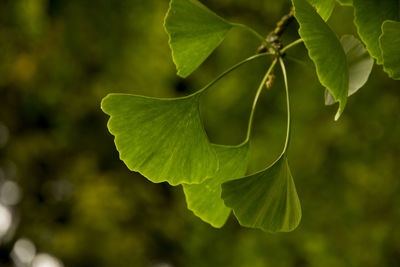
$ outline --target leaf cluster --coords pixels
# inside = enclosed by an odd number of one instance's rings
[[[338,120],[345,108],[348,97],[358,91],[367,81],[373,65],[373,57],[393,79],[400,79],[400,36],[399,7],[397,1],[358,0],[338,2],[354,6],[355,21],[361,41],[350,35],[344,35],[339,39],[326,22],[335,8],[335,0],[292,0],[295,17],[300,26],[298,31],[301,39],[283,47],[277,47],[248,26],[225,20],[196,0],[172,0],[164,23],[178,76],[185,78],[200,66],[204,61],[220,44],[228,33],[235,28],[243,28],[260,40],[269,52],[259,53],[238,63],[220,75],[206,86],[193,94],[182,98],[164,99],[125,94],[110,94],[102,100],[102,110],[111,117],[108,124],[109,132],[115,136],[115,143],[121,159],[130,170],[139,172],[153,183],[166,182],[174,186],[182,184],[188,207],[198,217],[216,227],[222,227],[232,210],[241,225],[260,229],[270,232],[285,232],[294,230],[301,220],[301,207],[289,166],[287,154],[290,136],[290,114],[289,91],[284,59],[284,52],[303,41],[311,59],[315,65],[319,81],[326,89],[325,104],[339,103],[339,108],[334,120]],[[224,146],[211,143],[203,126],[199,106],[202,95],[221,78],[247,62],[270,55],[272,61],[256,93],[249,119],[246,139],[238,146]],[[281,67],[285,84],[287,116],[287,129],[285,145],[281,154],[275,162],[258,173],[246,175],[253,118],[259,96],[278,62]]]

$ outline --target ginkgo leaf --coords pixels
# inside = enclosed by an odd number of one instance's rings
[[[324,21],[327,21],[331,15],[335,6],[335,0],[307,0],[317,11],[318,13]]]
[[[200,184],[183,184],[184,191],[188,208],[190,210],[204,221],[217,228],[222,227],[225,223],[229,216],[231,209],[226,207],[221,197],[221,184],[226,181],[244,176],[247,168],[249,147],[248,141],[244,144],[237,146],[230,146],[214,145],[219,161],[219,170],[213,177]]]
[[[177,68],[177,74],[182,77],[186,77],[199,67],[199,66],[223,40],[233,25],[220,17],[196,0],[171,0],[169,9],[165,21],[165,28],[170,38],[169,42],[172,53],[173,60]]]
[[[365,84],[368,79],[372,69],[374,62],[372,58],[371,58],[361,42],[358,39],[351,35],[343,35],[340,41],[346,54],[347,63],[349,68],[349,86],[348,97],[355,93]],[[325,96],[325,104],[328,105],[335,103],[333,96],[326,89]]]
[[[298,225],[301,219],[301,207],[292,176],[289,167],[286,155],[284,154],[271,166],[260,172],[243,178],[226,182],[222,184],[222,197],[226,205],[232,209],[239,222],[242,226],[258,228],[268,232],[288,232],[294,230]]]
[[[372,57],[376,59],[378,64],[382,64],[382,53],[379,44],[379,38],[381,34],[381,26],[384,20],[397,20],[399,17],[399,4],[398,0],[353,0],[354,12],[354,22],[357,28],[359,35],[361,39],[366,45],[367,50],[368,50]]]
[[[382,51],[384,70],[388,73],[391,78],[398,80],[400,79],[400,22],[396,21],[385,21],[382,26],[382,34],[380,38],[380,44]]]
[[[192,95],[185,98],[163,99],[124,94],[110,94],[103,99],[101,107],[104,112],[109,115],[108,129],[115,137],[115,143],[121,159],[130,170],[139,172],[151,181],[156,183],[166,181],[172,185],[184,183],[200,183],[215,174],[218,168],[218,161],[216,153],[208,139],[202,124],[199,111],[199,94]]]
[[[323,86],[327,88],[334,97],[335,101],[339,103],[339,110],[335,117],[336,121],[339,118],[344,109],[346,104],[349,84],[349,72],[345,53],[340,42],[334,33],[307,1],[301,0],[292,0],[295,11],[295,16],[300,26],[299,33],[308,51],[310,57],[315,64],[319,80]]]

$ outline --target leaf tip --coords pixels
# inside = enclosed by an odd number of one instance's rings
[[[338,110],[334,118],[335,121],[338,121],[341,115],[340,110]]]
[[[337,101],[339,102],[339,107],[337,113],[335,115],[334,120],[337,121],[338,121],[342,114],[344,110],[345,106],[346,103],[344,101],[344,104],[341,100]]]

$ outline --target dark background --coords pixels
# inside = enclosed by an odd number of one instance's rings
[[[161,97],[173,97],[186,95],[197,90],[232,64],[253,54],[259,41],[242,30],[231,31],[226,40],[198,70],[185,81],[177,77],[171,58],[166,35],[162,26],[168,4],[167,0],[97,1],[67,0],[0,0],[0,191],[4,218],[0,218],[0,266],[12,266],[11,254],[16,240],[27,238],[35,245],[38,253],[48,253],[61,260],[65,266],[253,266],[400,266],[400,191],[399,178],[400,150],[400,82],[389,79],[380,66],[375,66],[366,86],[349,99],[345,112],[338,122],[333,121],[337,106],[324,107],[324,90],[319,84],[311,61],[302,45],[290,51],[287,60],[293,119],[293,128],[289,159],[303,209],[301,225],[293,233],[271,234],[241,227],[232,216],[222,229],[215,229],[201,221],[187,209],[181,188],[152,183],[135,173],[130,172],[119,159],[106,125],[108,117],[100,111],[100,100],[110,92],[121,92]],[[239,144],[244,138],[252,99],[269,61],[263,58],[246,65],[220,82],[203,97],[202,110],[208,134],[213,142],[224,144]],[[284,142],[286,118],[282,77],[277,70],[277,80],[272,88],[263,92],[257,109],[249,173],[262,169],[278,156]],[[289,10],[290,1],[207,0],[205,4],[230,21],[247,24],[265,35],[272,30],[276,21]],[[337,6],[329,23],[338,35],[356,32],[352,22],[352,8]],[[297,39],[297,24],[293,23],[283,37],[285,43]],[[12,216],[12,226],[1,232],[5,220],[4,209]]]

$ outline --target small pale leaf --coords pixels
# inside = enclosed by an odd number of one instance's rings
[[[300,26],[299,33],[304,42],[310,57],[315,64],[319,80],[324,87],[326,87],[333,96],[336,102],[339,102],[339,109],[335,117],[336,120],[343,111],[346,106],[349,83],[349,72],[346,59],[346,55],[340,42],[334,33],[306,0],[292,0],[295,10],[295,16]]]
[[[385,21],[382,26],[382,30],[383,32],[380,38],[380,43],[382,51],[383,59],[384,70],[388,73],[391,78],[398,80],[400,79],[400,22],[396,21]]]
[[[361,39],[366,45],[367,50],[368,50],[372,57],[376,59],[378,64],[382,64],[383,60],[382,57],[382,53],[379,44],[379,38],[381,34],[381,26],[384,20],[397,20],[399,17],[399,0],[353,0],[354,12],[355,17],[354,22],[357,27],[358,33]]]
[[[325,90],[325,105],[333,105],[335,102],[335,100],[331,93],[327,90]]]
[[[293,231],[298,225],[301,219],[301,207],[292,176],[289,167],[286,155],[283,155],[281,158],[268,168],[258,173],[239,179],[227,182],[222,184],[222,197],[228,207],[232,208],[234,213],[240,224],[247,227],[258,228],[268,232],[286,232]]]
[[[372,58],[371,58],[361,42],[358,39],[351,35],[344,35],[341,39],[341,43],[346,54],[346,57],[349,69],[349,87],[348,96],[350,96],[358,91],[367,81],[371,72],[374,62]],[[325,104],[330,105],[334,103],[334,99],[330,93],[326,90],[325,97]]]
[[[249,147],[248,143],[237,146],[230,146],[214,145],[219,161],[220,166],[218,172],[212,177],[201,184],[183,184],[184,191],[188,208],[190,210],[197,216],[214,227],[219,228],[223,226],[228,218],[231,211],[231,208],[226,207],[221,197],[221,184],[231,179],[235,179],[244,176],[247,168]]]
[[[166,181],[172,185],[184,183],[200,183],[215,174],[218,168],[218,161],[216,153],[208,139],[202,124],[199,111],[199,94],[187,97],[171,99],[164,99],[124,94],[110,94],[103,99],[101,107],[104,112],[109,115],[108,129],[115,137],[115,143],[121,159],[130,170],[139,172],[151,181],[157,183]]]
[[[169,9],[165,21],[165,28],[170,38],[169,42],[174,62],[177,68],[178,75],[182,77],[186,77],[199,67],[202,63],[223,40],[233,25],[220,17],[196,0],[171,0]]]

